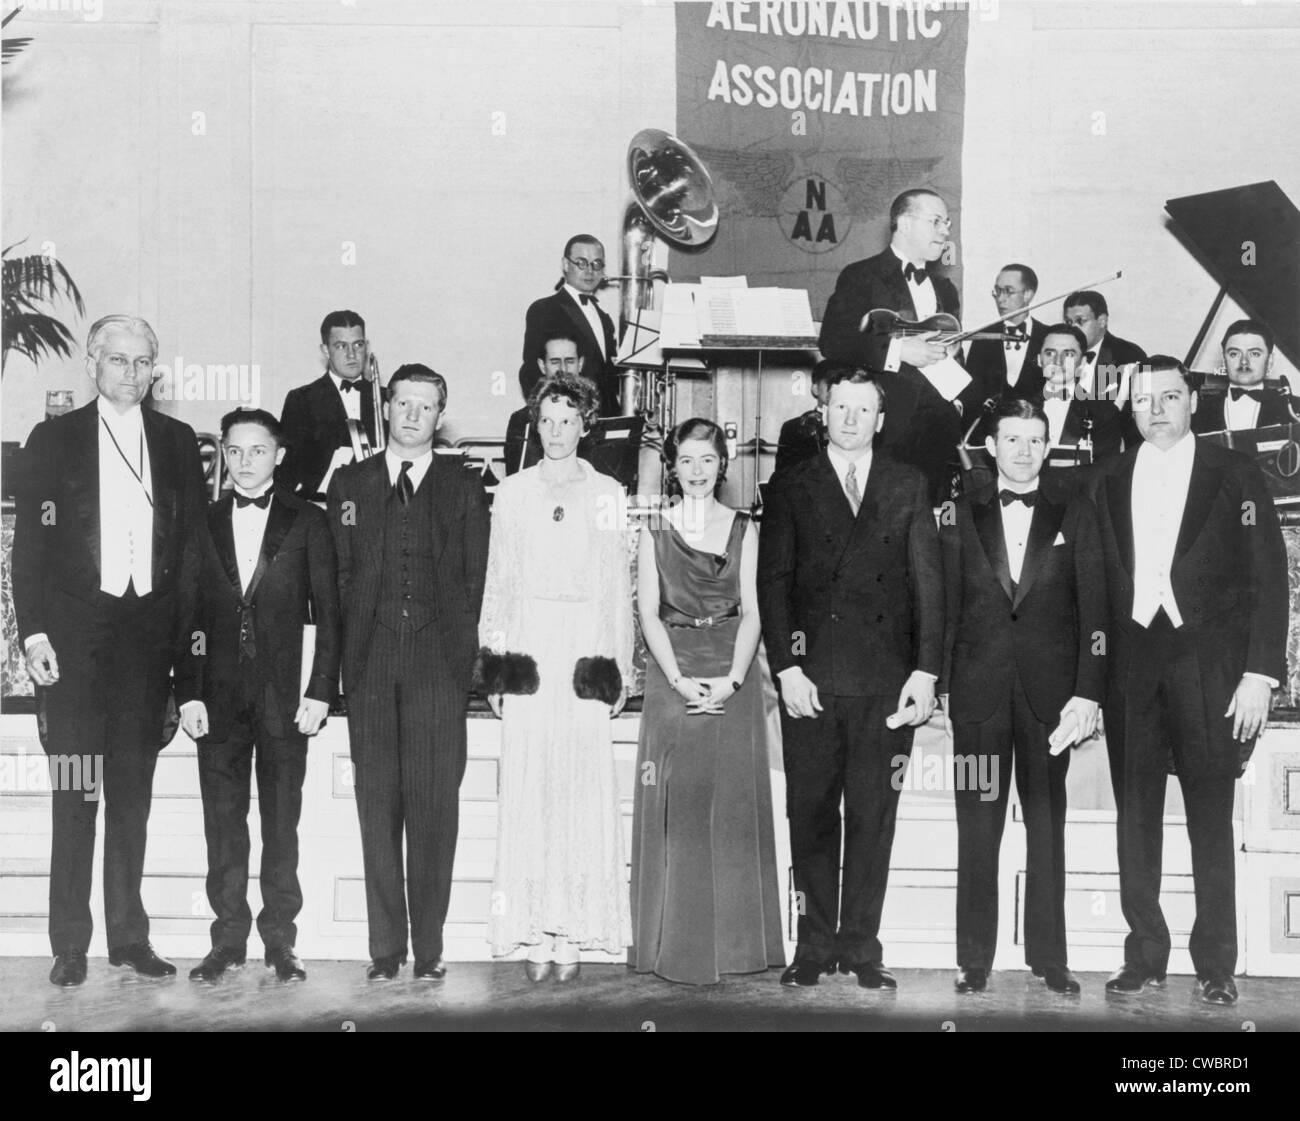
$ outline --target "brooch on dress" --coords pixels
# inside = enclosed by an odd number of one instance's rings
[[[564,506],[558,505],[554,508],[552,516],[554,522],[561,522],[565,516]]]

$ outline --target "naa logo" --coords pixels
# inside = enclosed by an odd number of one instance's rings
[[[779,219],[784,234],[791,243],[805,252],[820,254],[835,249],[848,234],[853,218],[842,192],[836,185],[818,175],[809,175],[795,180],[785,189],[782,199]]]

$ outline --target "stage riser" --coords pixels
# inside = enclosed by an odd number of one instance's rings
[[[1253,784],[1240,784],[1236,822],[1240,970],[1258,975],[1300,976],[1300,730],[1273,727],[1259,748]],[[297,946],[305,958],[364,960],[367,956],[364,886],[345,725],[335,719],[310,747],[300,835],[300,874],[304,896]],[[950,792],[908,787],[902,794],[881,937],[891,966],[954,968],[957,836]],[[159,757],[144,889],[154,940],[162,951],[180,958],[199,958],[209,946],[205,848],[195,746],[182,736]],[[1120,911],[1113,811],[1099,794],[1105,750],[1092,746],[1072,763],[1070,795],[1087,808],[1072,809],[1067,826],[1067,922],[1072,966],[1079,970],[1112,970],[1121,959],[1125,925]],[[453,960],[489,960],[486,931],[495,853],[500,724],[492,719],[469,719],[469,761],[461,793],[460,834],[446,938],[447,957]],[[47,793],[14,788],[11,781],[0,797],[0,954],[45,956],[50,818]],[[1170,779],[1162,901],[1173,939],[1172,972],[1191,972],[1186,947],[1194,912],[1190,859],[1176,782]],[[1013,789],[1000,860],[998,969],[1024,968],[1021,911],[1024,897],[1025,839],[1022,816]],[[32,717],[0,716],[0,761],[4,775],[29,777],[43,770]],[[625,716],[615,722],[615,752],[629,852],[638,716]],[[790,889],[783,775],[772,771],[777,854],[784,889]],[[911,767],[920,769],[929,755],[952,753],[937,721],[919,732]],[[102,825],[92,895],[97,930],[91,954],[106,954],[102,931]],[[253,855],[249,902],[255,916],[260,904],[257,875],[260,841],[255,795],[249,824]],[[793,950],[794,913],[789,894],[786,909],[787,954]],[[621,960],[593,953],[588,961]],[[261,952],[254,934],[249,952]]]

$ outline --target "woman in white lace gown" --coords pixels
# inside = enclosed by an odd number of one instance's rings
[[[611,740],[611,719],[625,703],[633,643],[630,578],[624,534],[625,508],[621,486],[576,456],[577,443],[596,413],[595,389],[582,379],[561,375],[540,383],[529,404],[546,455],[539,464],[507,478],[496,491],[485,595],[480,625],[483,686],[503,723],[496,869],[488,933],[494,956],[515,956],[524,947],[529,978],[567,980],[577,974],[579,952],[587,948],[622,953],[631,941],[625,857]]]

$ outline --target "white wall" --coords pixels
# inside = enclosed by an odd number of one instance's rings
[[[166,363],[258,365],[262,402],[277,410],[287,390],[318,372],[317,326],[325,311],[349,305],[364,314],[385,376],[402,361],[425,361],[451,379],[450,436],[499,434],[519,395],[515,380],[525,305],[551,289],[564,239],[580,229],[600,235],[616,261],[627,140],[641,127],[674,125],[674,21],[668,2],[429,0],[110,1],[96,21],[84,0],[44,0],[6,29],[36,40],[4,72],[3,237],[37,253],[48,239],[84,290],[89,316],[134,309],[155,323]],[[991,279],[1004,260],[1027,259],[1049,295],[1121,268],[1125,279],[1106,288],[1115,331],[1149,348],[1184,353],[1217,288],[1165,226],[1165,199],[1270,178],[1300,201],[1299,7],[1277,4],[984,2],[971,24],[964,159],[964,304],[972,321],[992,312]],[[42,413],[45,387],[90,391],[79,360],[46,362],[38,373],[14,357],[5,375],[0,437],[21,441]],[[168,406],[200,429],[212,430],[231,400]],[[88,324],[62,309],[80,343]],[[1094,135],[1095,112],[1105,113],[1105,134]]]

